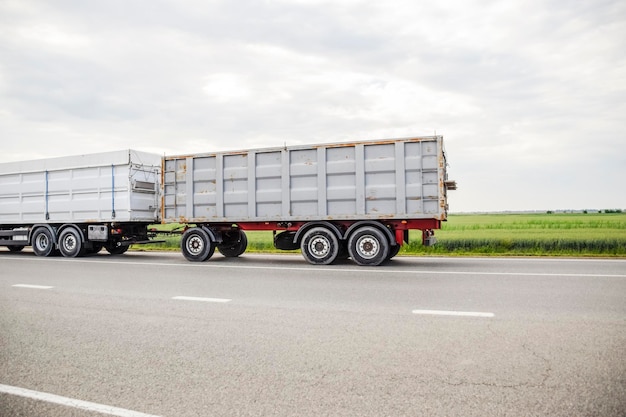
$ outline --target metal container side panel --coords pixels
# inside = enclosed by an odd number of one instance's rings
[[[283,205],[284,196],[283,189],[286,189],[283,183],[284,169],[284,159],[287,155],[282,151],[276,150],[265,152],[251,153],[249,157],[253,159],[250,163],[251,169],[250,176],[251,186],[249,192],[249,214],[256,218],[279,220],[283,214],[287,210]]]
[[[4,164],[0,164],[0,224],[67,223],[116,221],[157,221],[158,183],[160,176],[160,156],[127,150],[113,152]]]
[[[0,174],[0,224],[12,224],[21,222],[23,218],[30,219],[39,219],[41,207],[40,198],[44,193],[45,187],[44,172],[21,174],[7,171],[7,173]]]
[[[444,219],[441,173],[442,143],[439,137],[419,138],[273,149],[263,149],[229,153],[204,154],[193,156],[165,158],[163,221],[168,222],[220,222],[382,219],[416,219],[427,218]]]
[[[117,166],[91,167],[55,170],[48,172],[48,188],[47,195],[41,195],[40,199],[43,204],[45,218],[51,223],[82,222],[113,219],[113,213],[118,211],[122,214],[128,207],[127,189],[128,185],[128,165]],[[110,192],[114,189],[115,193]]]

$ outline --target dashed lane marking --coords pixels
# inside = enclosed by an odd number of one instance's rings
[[[51,286],[35,285],[27,284],[14,284],[16,285],[12,285],[12,287],[20,288],[39,289],[51,289],[55,287]]]
[[[191,301],[207,302],[218,303],[227,303],[233,300],[232,299],[214,298],[201,297],[187,296],[176,296],[171,298],[174,300]]]
[[[494,318],[495,314],[491,312],[472,312],[456,311],[434,310],[413,310],[412,313],[418,315],[425,315],[446,316],[469,317]]]

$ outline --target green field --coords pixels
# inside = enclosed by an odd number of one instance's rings
[[[551,255],[574,256],[626,256],[626,213],[600,213],[588,214],[579,213],[575,214],[497,214],[475,215],[451,215],[441,230],[436,232],[438,244],[429,248],[420,247],[419,242],[411,242],[405,253],[410,253],[506,255]]]
[[[612,213],[568,214],[557,213],[553,214],[469,214],[450,215],[441,230],[435,232],[438,243],[431,247],[421,246],[421,234],[418,230],[410,232],[410,244],[404,246],[399,255],[415,255],[485,255],[538,256],[601,256],[626,257],[626,213]],[[281,252],[272,247],[272,232],[247,232],[249,243],[248,252]],[[149,245],[151,249],[177,249],[179,244],[179,236],[168,236],[165,244]],[[157,228],[163,229],[163,224]]]

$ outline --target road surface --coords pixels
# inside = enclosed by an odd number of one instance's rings
[[[132,252],[116,257],[104,253],[80,259],[39,258],[28,252],[16,253],[0,250],[0,416],[14,416],[340,416],[626,416],[626,260],[530,258],[396,258],[387,266],[367,268],[347,262],[326,267],[309,265],[298,255],[246,255],[236,260],[216,255],[206,263],[189,263],[178,253]]]

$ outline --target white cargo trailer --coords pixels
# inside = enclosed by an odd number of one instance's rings
[[[313,264],[329,264],[337,259],[350,257],[359,265],[378,265],[396,255],[411,229],[421,230],[424,245],[434,244],[434,229],[438,229],[447,216],[447,191],[456,185],[447,179],[447,167],[442,136],[423,137],[251,150],[164,157],[162,219],[163,223],[182,223],[194,225],[183,233],[181,248],[185,257],[193,262],[210,259],[216,248],[225,256],[238,256],[246,250],[247,241],[244,230],[270,230],[274,232],[274,243],[277,248],[288,250],[300,248],[306,260]]]
[[[122,254],[132,244],[149,241],[148,225],[159,221],[160,184],[162,156],[131,150],[120,151],[0,164],[0,246],[6,246],[13,251],[18,251],[30,245],[38,256],[48,256],[58,252],[67,257],[75,257],[87,252],[96,252],[105,247],[111,254]]]

